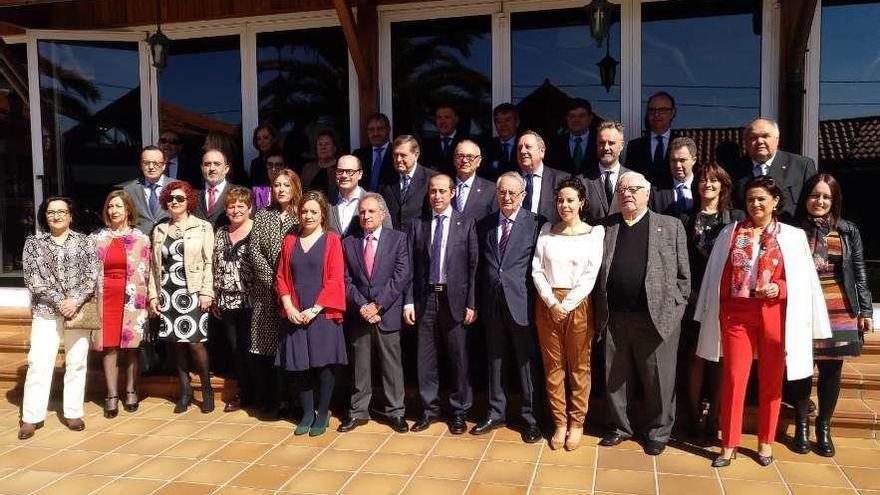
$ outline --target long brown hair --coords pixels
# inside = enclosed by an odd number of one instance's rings
[[[717,207],[719,211],[724,211],[730,209],[730,201],[732,190],[732,180],[730,176],[718,163],[710,162],[697,168],[694,179],[699,191],[699,184],[704,180],[717,180],[721,185],[721,190],[719,194],[718,203]]]
[[[810,178],[805,184],[798,202],[795,215],[796,220],[802,221],[810,216],[806,208],[806,204],[816,185],[821,182],[828,184],[831,193],[832,201],[828,216],[829,223],[832,228],[836,228],[841,218],[842,200],[842,193],[839,183],[832,175],[825,173],[818,173]]]
[[[275,178],[275,180],[283,176],[289,180],[291,188],[292,198],[287,210],[289,214],[294,215],[298,213],[298,206],[302,197],[303,193],[301,181],[298,175],[293,170],[287,169],[282,169]],[[281,207],[272,193],[271,202],[271,206],[272,206],[280,211]],[[270,186],[274,192],[274,181]]]

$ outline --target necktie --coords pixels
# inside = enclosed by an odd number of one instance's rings
[[[525,181],[526,185],[525,190],[525,195],[522,207],[527,210],[531,210],[532,203],[533,185],[533,174],[525,174],[523,177]]]
[[[610,205],[613,195],[614,186],[611,181],[611,171],[605,171],[604,174],[605,175],[604,180],[604,187],[606,200],[610,207]]]
[[[510,162],[511,160],[511,144],[508,142],[503,142],[502,145],[502,149],[505,161]]]
[[[384,147],[378,147],[374,149],[374,159],[372,164],[371,171],[369,186],[371,191],[376,191],[378,187],[378,183],[381,170],[382,158],[382,151]]]
[[[445,215],[438,215],[435,217],[436,223],[433,239],[431,247],[430,272],[431,276],[431,283],[435,284],[440,283],[441,277],[441,250],[443,238],[443,222],[445,218]]]
[[[503,222],[502,231],[501,236],[499,240],[499,252],[502,258],[504,257],[509,239],[512,221],[506,217]]]
[[[653,157],[654,167],[657,169],[664,169],[664,158],[665,158],[663,142],[663,136],[656,136],[657,143],[655,148]]]
[[[756,177],[767,175],[767,164],[765,163],[759,163],[754,166],[753,174]]]
[[[209,211],[213,210],[216,202],[216,186],[211,186],[208,190],[208,211]]]
[[[442,140],[442,152],[445,157],[448,157],[450,153],[449,154],[450,149],[451,139],[450,137],[443,137]]]
[[[572,155],[572,159],[574,166],[574,170],[575,174],[579,173],[584,159],[583,141],[583,137],[576,137],[574,149]]]
[[[676,186],[676,196],[677,194],[676,205],[677,213],[681,214],[688,210],[688,203],[684,193],[685,188],[685,184],[681,183]]]
[[[401,198],[405,201],[408,197],[411,182],[411,178],[406,174],[401,174]]]
[[[455,205],[456,210],[460,212],[464,211],[465,203],[465,198],[463,193],[468,186],[466,182],[459,182],[456,188]]]
[[[365,239],[364,254],[364,258],[367,275],[371,278],[374,265],[375,257],[375,247],[373,246],[373,242],[374,238],[372,234],[368,234]]]
[[[150,190],[148,202],[148,206],[151,214],[154,218],[157,215],[159,207],[159,203],[158,196],[156,190],[158,187],[158,183],[152,183],[147,186]]]

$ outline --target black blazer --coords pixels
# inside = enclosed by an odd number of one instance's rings
[[[419,162],[439,172],[454,175],[453,157],[455,146],[463,139],[469,137],[460,130],[457,130],[453,139],[452,139],[447,153],[443,154],[441,140],[439,135],[421,140]]]
[[[360,160],[363,172],[363,175],[359,185],[368,191],[372,176],[373,154],[373,146],[369,145],[354,150],[352,154]],[[381,191],[383,185],[393,181],[399,177],[393,165],[393,153],[391,147],[391,143],[388,143],[380,168],[380,174],[377,189],[371,192],[377,192]]]
[[[509,158],[504,155],[500,139],[496,136],[486,140],[480,145],[482,158],[481,165],[477,171],[477,174],[484,178],[493,182],[502,174],[509,171],[518,171],[518,166],[516,160],[516,144],[518,137],[517,135],[513,140]]]
[[[691,190],[693,200],[691,209],[683,211],[679,211],[676,201],[675,188],[665,188],[659,189],[652,186],[649,202],[649,208],[654,212],[682,219],[685,216],[691,216],[699,207],[700,199],[696,191],[696,185],[694,180]]]
[[[652,148],[650,134],[633,139],[627,143],[623,164],[632,170],[644,174],[651,184],[659,189],[671,187],[672,183],[672,178],[669,165],[670,144],[672,139],[678,137],[676,131],[671,131],[669,141],[665,143],[666,147],[663,162],[658,164],[653,163]]]
[[[424,212],[428,210],[427,195],[429,179],[438,172],[418,164],[415,169],[409,189],[409,195],[403,199],[401,195],[399,175],[394,177],[391,181],[383,186],[381,194],[386,202],[394,229],[401,230],[406,222],[412,219],[420,217]]]
[[[588,130],[587,142],[583,143],[584,147],[584,160],[580,170],[575,170],[573,160],[569,146],[570,133],[566,132],[551,139],[548,145],[546,162],[551,164],[557,169],[572,175],[576,175],[592,169],[596,167],[598,163],[598,158],[596,140],[596,130],[592,128]]]
[[[476,175],[468,194],[464,209],[462,213],[476,221],[498,210],[498,203],[496,197],[496,186],[494,182],[491,182]],[[453,205],[456,199],[453,198]]]
[[[502,259],[498,246],[499,214],[489,215],[480,220],[477,225],[480,250],[479,289],[481,312],[485,318],[491,317],[495,299],[502,297],[515,322],[522,326],[529,326],[533,321],[535,296],[531,273],[532,259],[537,238],[544,220],[526,209],[520,209],[512,226],[505,254]]]
[[[380,233],[375,255],[372,276],[367,275],[363,252],[364,235],[362,231],[357,235],[344,238],[342,242],[344,251],[347,313],[345,318],[346,324],[358,327],[370,326],[360,315],[360,307],[375,301],[383,308],[379,328],[384,331],[399,331],[402,324],[403,295],[411,281],[412,274],[408,243],[406,234],[390,229],[382,228]]]
[[[454,211],[448,220],[449,224],[444,263],[448,302],[453,320],[457,322],[463,321],[466,308],[476,309],[476,275],[479,253],[474,220]],[[428,212],[424,217],[411,220],[407,225],[413,269],[413,279],[405,298],[405,304],[415,304],[416,315],[421,315],[428,295],[428,286],[430,279],[431,226],[433,214]]]
[[[237,184],[227,182],[222,194],[215,200],[214,208],[208,211],[205,195],[205,190],[195,190],[198,197],[198,203],[193,213],[197,217],[207,221],[213,225],[215,230],[219,227],[229,224],[229,220],[225,214],[225,198],[229,190]]]
[[[591,169],[588,173],[579,175],[578,178],[585,185],[587,196],[587,204],[585,210],[586,221],[594,225],[600,223],[606,217],[612,214],[619,212],[619,205],[616,196],[616,187],[609,204],[605,195],[603,181],[597,165]],[[621,165],[618,174],[618,179],[625,173],[631,170]]]
[[[776,179],[783,191],[783,204],[779,216],[782,221],[789,223],[793,222],[796,206],[802,193],[804,185],[811,177],[817,173],[817,168],[814,161],[810,158],[779,150],[776,154],[768,171],[768,175]],[[736,207],[745,210],[745,186],[753,177],[753,171],[754,165],[750,159],[746,158],[740,162],[739,168],[740,176],[734,185],[733,203]]]
[[[873,318],[872,296],[868,282],[864,260],[862,239],[858,228],[854,223],[841,219],[838,223],[837,230],[841,238],[843,273],[843,284],[847,299],[851,308],[861,317]]]
[[[547,166],[546,161],[542,171],[541,184],[541,191],[538,200],[538,208],[537,213],[552,223],[559,221],[559,216],[556,209],[555,198],[555,190],[562,181],[570,177],[570,174]]]

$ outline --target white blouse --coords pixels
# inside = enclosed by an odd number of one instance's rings
[[[565,311],[570,311],[577,307],[592,291],[602,262],[605,230],[602,226],[593,226],[588,233],[577,235],[559,235],[551,232],[551,226],[548,222],[542,228],[538,238],[532,264],[532,277],[539,295],[548,307],[552,307],[560,302]],[[572,289],[563,300],[559,301],[552,292],[554,288]]]

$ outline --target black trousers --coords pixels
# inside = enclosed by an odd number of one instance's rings
[[[253,398],[253,386],[254,382],[249,364],[249,350],[251,346],[251,336],[250,331],[252,312],[251,308],[222,310],[222,319],[217,322],[221,330],[220,337],[225,339],[232,356],[232,374],[238,380],[240,398],[246,403]]]
[[[444,348],[450,361],[453,377],[452,389],[449,399],[450,406],[454,415],[465,415],[472,405],[472,393],[468,373],[468,362],[465,331],[463,325],[452,318],[447,297],[445,292],[432,292],[428,295],[422,316],[417,323],[417,363],[419,391],[423,406],[423,414],[434,417],[440,417],[441,407],[439,396],[440,386],[438,353]]]
[[[372,396],[372,376],[373,362],[372,355],[375,350],[380,368],[385,399],[384,414],[387,418],[402,418],[404,414],[404,401],[405,393],[403,371],[401,359],[400,331],[386,332],[379,329],[377,325],[350,325],[347,329],[352,348],[351,360],[353,377],[351,404],[349,414],[351,418],[369,419],[369,408]]]

